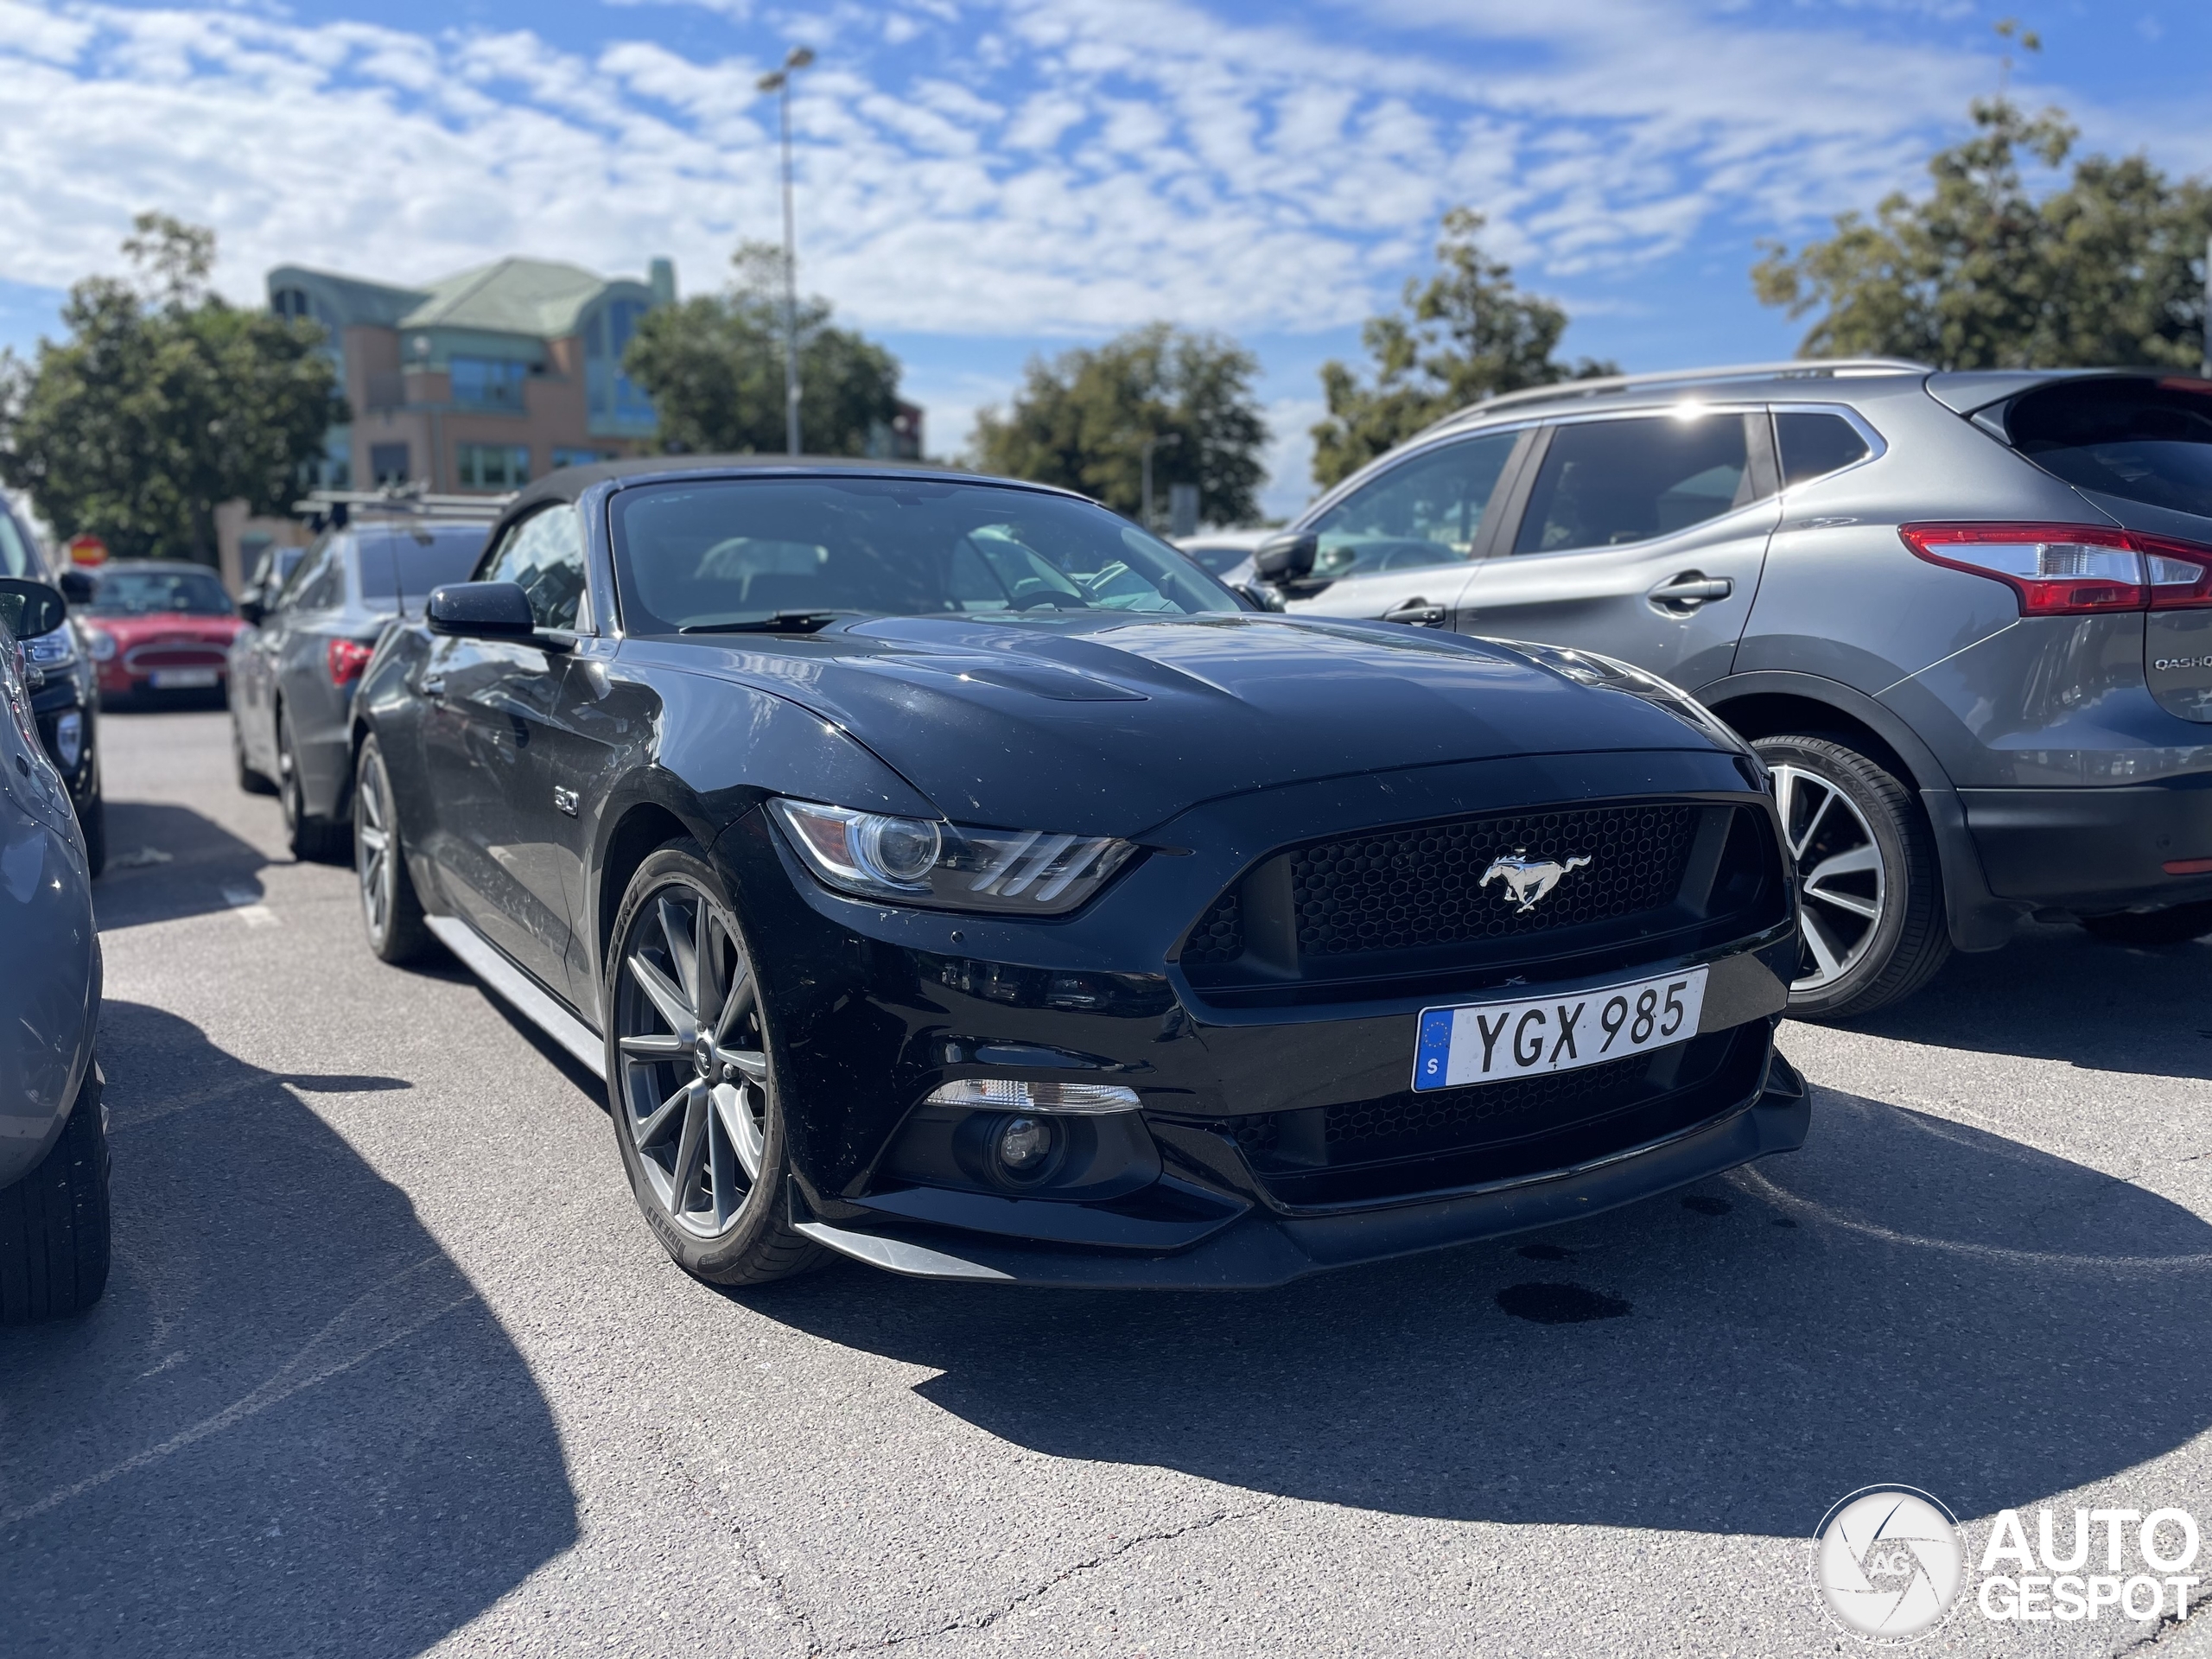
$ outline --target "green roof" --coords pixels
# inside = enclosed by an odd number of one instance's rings
[[[582,268],[558,262],[510,257],[429,283],[426,300],[399,321],[401,328],[452,327],[508,333],[553,339],[576,333],[582,310],[614,283]]]

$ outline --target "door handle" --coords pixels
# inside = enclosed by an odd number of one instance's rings
[[[429,675],[423,677],[418,683],[420,691],[423,696],[434,699],[443,698],[446,680],[442,675]]]
[[[1422,598],[1414,598],[1383,613],[1382,620],[1403,624],[1427,626],[1441,626],[1446,618],[1446,608],[1441,605],[1433,604]]]
[[[1734,584],[1731,578],[1707,578],[1698,572],[1685,573],[1650,590],[1647,597],[1656,604],[1694,609],[1706,602],[1728,597],[1732,594]]]

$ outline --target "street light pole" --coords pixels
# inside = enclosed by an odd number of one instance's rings
[[[811,49],[800,45],[791,49],[782,67],[759,79],[758,90],[779,93],[785,291],[784,310],[785,330],[787,454],[794,457],[801,453],[800,418],[801,403],[796,314],[796,261],[791,109],[791,75],[815,60]]]

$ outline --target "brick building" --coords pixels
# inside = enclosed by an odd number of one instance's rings
[[[622,353],[639,319],[653,306],[674,301],[674,269],[667,259],[653,260],[649,281],[604,277],[565,264],[514,257],[413,289],[291,266],[276,267],[266,277],[271,308],[281,315],[310,318],[324,325],[352,420],[331,430],[320,482],[328,487],[370,488],[385,482],[421,482],[434,493],[506,491],[565,465],[650,451],[657,424],[651,402],[620,371]]]

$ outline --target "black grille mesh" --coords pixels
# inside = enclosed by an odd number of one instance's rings
[[[1212,964],[1233,962],[1244,952],[1240,888],[1234,887],[1222,895],[1193,929],[1184,945],[1180,959],[1186,964]]]
[[[1541,1112],[1548,1128],[1562,1128],[1633,1102],[1645,1090],[1653,1056],[1644,1053],[1590,1067],[1459,1090],[1406,1093],[1327,1109],[1325,1141],[1333,1148],[1419,1137],[1438,1147],[1457,1144],[1483,1126],[1497,1119]]]
[[[1366,835],[1318,844],[1294,855],[1294,892],[1300,956],[1330,956],[1497,938],[1627,916],[1669,903],[1680,887],[1694,835],[1697,809],[1690,805],[1656,804],[1580,809],[1480,817]],[[1569,872],[1541,902],[1525,912],[1508,899],[1502,879],[1484,888],[1482,877],[1495,860],[1518,853],[1534,860],[1588,857],[1590,864]]]

